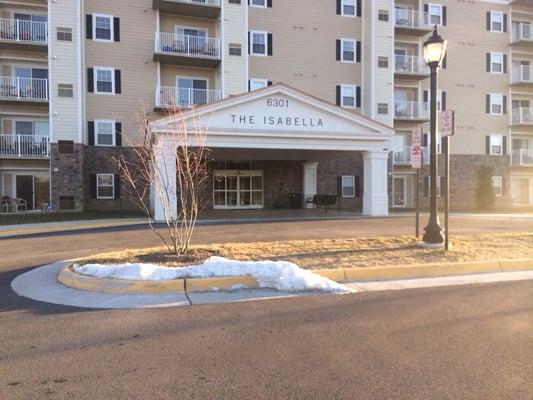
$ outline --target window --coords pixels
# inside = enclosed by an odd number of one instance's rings
[[[503,109],[504,99],[503,101],[504,96],[501,94],[490,94],[490,114],[495,115],[499,115],[503,114]]]
[[[442,5],[436,4],[430,4],[429,7],[429,12],[430,24],[433,25],[443,25],[443,18],[442,20],[443,13],[443,9]]]
[[[493,32],[503,32],[504,28],[504,16],[502,12],[498,12],[492,11],[490,13],[490,30]]]
[[[71,84],[60,84],[62,83],[58,84],[58,97],[63,97],[72,98],[73,96],[73,85]]]
[[[95,145],[100,146],[115,146],[115,121],[107,120],[94,120],[95,128]]]
[[[493,155],[502,155],[503,153],[503,136],[501,135],[490,135],[490,154]]]
[[[389,61],[388,57],[384,56],[380,56],[379,58],[378,56],[378,68],[388,68],[389,66]]]
[[[341,61],[346,62],[355,62],[356,60],[356,41],[351,39],[341,39]]]
[[[99,67],[95,67],[95,76],[94,74],[96,93],[114,94],[114,72],[113,68]]]
[[[267,86],[268,85],[268,81],[265,79],[251,79],[250,82],[250,91],[253,91]]]
[[[256,55],[267,55],[267,32],[251,31],[251,39],[252,43],[251,50],[251,54]]]
[[[57,27],[57,40],[60,41],[72,41],[72,30],[71,28],[61,27]]]
[[[390,11],[381,9],[379,10],[378,11],[378,21],[384,22],[388,22],[389,20],[389,12]]]
[[[355,108],[356,85],[341,85],[341,107]]]
[[[110,174],[106,173],[106,174],[96,174],[97,180],[97,199],[114,199],[114,174]]]
[[[377,108],[377,110],[378,114],[383,115],[387,115],[388,113],[388,104],[386,103],[378,103]]]
[[[109,41],[113,41],[113,17],[108,15],[93,15],[93,27],[94,31],[93,32],[93,36],[96,40]]]
[[[267,6],[266,1],[267,0],[251,0],[251,5],[255,7],[265,7]]]
[[[235,4],[239,5],[241,4],[241,0],[229,0],[228,3],[231,4]]]
[[[355,0],[342,0],[342,8],[341,15],[346,16],[355,16],[356,14],[356,9]]]
[[[502,176],[492,176],[492,186],[497,197],[501,197],[503,194]]]
[[[490,53],[490,72],[495,73],[503,73],[504,71],[503,65],[504,61],[503,58],[504,58],[502,53],[499,53],[494,52]]]
[[[241,44],[231,43],[229,45],[229,55],[234,56],[240,56],[242,55],[242,51]]]
[[[342,197],[355,197],[355,176],[343,176],[341,177],[342,187]]]

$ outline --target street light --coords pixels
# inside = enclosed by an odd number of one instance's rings
[[[430,92],[430,170],[430,218],[428,224],[425,228],[425,233],[423,237],[424,242],[430,244],[438,244],[443,243],[444,239],[442,227],[439,224],[437,198],[437,142],[437,80],[439,67],[446,54],[447,41],[441,38],[437,30],[436,25],[432,35],[428,40],[424,42],[424,58],[430,69],[430,77],[431,81]]]

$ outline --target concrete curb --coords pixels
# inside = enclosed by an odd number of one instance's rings
[[[533,259],[512,260],[423,264],[397,266],[383,266],[377,267],[324,269],[312,270],[317,274],[340,283],[346,283],[358,281],[381,281],[412,278],[425,278],[484,273],[507,272],[516,271],[533,270]],[[249,289],[259,288],[257,281],[251,276],[198,278],[179,279],[167,281],[142,281],[111,279],[102,279],[79,274],[71,270],[72,263],[68,263],[58,274],[58,282],[70,287],[83,290],[119,294],[141,293],[146,294],[190,293],[220,290],[229,290],[245,287]]]

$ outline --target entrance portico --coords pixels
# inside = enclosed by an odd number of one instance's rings
[[[301,194],[301,205],[315,194],[337,194],[338,189],[335,183],[340,180],[347,183],[346,197],[355,197],[358,191],[355,187],[362,180],[363,214],[377,216],[388,215],[387,157],[389,145],[393,132],[391,128],[354,112],[332,105],[286,85],[280,83],[273,86],[223,100],[185,113],[179,117],[168,117],[151,123],[151,130],[156,133],[158,149],[155,153],[155,165],[152,186],[152,206],[156,220],[164,220],[164,207],[159,196],[153,195],[160,188],[170,188],[174,194],[176,177],[175,164],[177,142],[173,139],[176,126],[186,126],[189,133],[199,129],[207,129],[206,146],[212,150],[215,161],[213,168],[213,208],[253,208],[276,207],[272,200],[277,193]],[[171,194],[168,198],[169,203],[176,204],[176,196]],[[354,172],[360,159],[362,174]],[[335,162],[339,159],[347,159],[348,163]]]

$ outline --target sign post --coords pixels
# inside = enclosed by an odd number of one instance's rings
[[[449,250],[449,227],[450,183],[450,139],[454,134],[454,111],[442,111],[440,115],[440,129],[442,142],[442,146],[444,146],[445,154],[445,250]]]
[[[420,204],[419,200],[420,192],[419,187],[420,169],[422,165],[422,156],[423,158],[422,149],[422,132],[420,127],[415,127],[412,132],[411,145],[411,167],[416,170],[416,193],[415,200],[416,198],[415,234],[416,238],[419,238],[419,231],[420,209]]]

